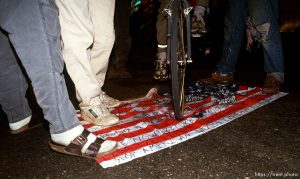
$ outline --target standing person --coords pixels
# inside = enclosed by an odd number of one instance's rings
[[[108,73],[107,71],[106,79],[123,78],[132,78],[132,74],[128,71],[127,65],[131,48],[132,42],[130,34],[130,4],[131,0],[116,0],[115,9],[114,23],[115,29],[115,38],[116,36],[114,50],[115,52],[114,56],[110,59],[112,60],[110,63]]]
[[[60,28],[58,18],[58,10],[55,4],[54,0],[32,0],[28,1],[16,0],[0,0],[0,51],[0,103],[7,116],[12,134],[18,134],[31,129],[31,111],[26,100],[25,95],[28,86],[12,48],[13,47],[17,54],[31,82],[38,103],[43,110],[44,117],[49,123],[50,134],[51,138],[50,147],[54,150],[62,153],[92,158],[98,157],[104,154],[112,152],[117,146],[115,141],[103,140],[98,138],[93,134],[87,131],[79,122],[74,108],[69,99],[65,82],[63,75],[63,69],[64,65],[60,49]]]
[[[59,9],[59,17],[61,28],[63,47],[62,51],[67,70],[73,82],[74,82],[81,111],[81,117],[85,120],[96,125],[104,125],[104,126],[116,124],[119,120],[117,116],[109,112],[108,108],[117,107],[121,102],[110,97],[104,92],[102,90],[108,65],[109,59],[115,39],[113,19],[114,21],[115,0],[83,0],[79,1],[71,0],[56,0],[56,3]]]
[[[12,48],[6,32],[0,28],[0,69],[1,67],[0,74],[0,103],[6,115],[9,122],[10,133],[14,134],[18,134],[30,129],[37,127],[40,124],[34,121],[30,107],[26,98],[26,94],[28,86],[27,80],[23,74],[21,69],[17,62],[17,57]],[[17,74],[11,74],[12,72]]]
[[[275,93],[279,92],[279,89],[284,80],[284,65],[281,38],[279,28],[278,0],[230,0],[228,6],[228,11],[225,20],[223,54],[221,61],[217,65],[217,71],[213,72],[211,76],[207,79],[209,82],[220,83],[229,83],[233,82],[235,67],[237,61],[245,30],[247,21],[248,28],[247,33],[248,41],[251,45],[253,37],[262,45],[264,56],[264,69],[266,73],[266,78],[263,87],[263,93]]]
[[[161,81],[165,81],[169,79],[169,74],[167,66],[167,59],[166,55],[167,47],[167,14],[164,10],[168,5],[170,2],[170,0],[161,0],[158,15],[156,26],[157,32],[157,40],[158,44],[157,51],[157,58],[155,62],[155,71],[153,76],[155,80]],[[191,33],[193,37],[200,37],[207,32],[206,25],[204,20],[204,16],[208,7],[209,3],[209,0],[196,0],[192,1],[191,1],[194,6],[193,16],[192,17],[192,24]]]

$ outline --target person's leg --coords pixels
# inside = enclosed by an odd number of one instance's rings
[[[167,7],[170,2],[170,0],[161,0],[157,19],[156,27],[157,31],[157,35],[158,49],[158,53],[162,52],[166,52],[167,40],[167,16],[168,16],[164,9],[167,8]]]
[[[63,54],[68,72],[75,85],[77,93],[77,97],[80,103],[81,113],[83,119],[97,125],[111,125],[118,122],[118,118],[114,115],[110,114],[103,102],[101,98],[103,95],[101,88],[103,84],[109,56],[114,39],[113,28],[111,33],[101,34],[103,37],[102,41],[96,40],[96,30],[99,26],[94,26],[93,22],[91,18],[92,14],[91,1],[87,0],[79,1],[55,0],[59,8],[59,18],[61,26],[61,32],[63,43]],[[95,68],[97,62],[93,60],[95,55],[92,49],[97,48],[101,53],[98,55],[103,55],[104,60],[98,59],[100,64]],[[103,43],[108,46],[100,50],[98,47],[98,43]],[[111,22],[100,14],[99,14],[100,21]],[[97,74],[103,77],[103,79],[97,78]],[[106,9],[106,11],[114,11],[114,9]],[[96,68],[102,69],[96,72]],[[99,3],[103,3],[105,1],[98,1]],[[101,8],[96,10],[102,12]],[[107,25],[114,25],[112,23]],[[114,100],[108,100],[109,102]]]
[[[217,64],[217,68],[219,72],[224,73],[231,73],[235,72],[235,66],[237,61],[245,31],[245,24],[248,13],[247,2],[247,0],[232,0],[230,1],[229,1],[227,13],[225,17],[224,26],[224,33],[223,52],[221,61]]]
[[[100,91],[103,86],[108,65],[110,55],[115,41],[114,26],[115,0],[100,0],[102,1],[94,0],[89,0],[89,8],[91,19],[94,29],[94,42],[90,52],[91,56],[91,63],[94,73],[96,76],[100,86]]]
[[[245,24],[248,12],[247,0],[232,0],[228,2],[228,7],[224,22],[224,39],[223,46],[222,57],[220,61],[217,65],[217,70],[212,73],[211,76],[203,80],[204,81],[210,83],[222,83],[227,84],[233,82],[233,77],[235,70],[235,66],[239,55],[243,37],[244,37],[245,28]]]
[[[51,138],[55,144],[61,146],[68,151],[62,150],[59,152],[82,155],[87,149],[89,145],[95,141],[97,137],[92,134],[84,135],[86,140],[80,146],[77,141],[83,138],[81,133],[86,133],[82,125],[78,121],[75,110],[69,99],[64,79],[62,73],[64,64],[62,59],[60,41],[60,28],[58,20],[58,12],[54,0],[37,0],[25,1],[19,3],[17,7],[14,7],[14,11],[6,11],[12,13],[5,13],[8,21],[0,21],[0,26],[9,33],[9,38],[13,45],[32,83],[33,89],[35,93],[37,101],[43,110],[45,119],[49,122]],[[100,144],[97,148],[96,154],[111,151],[116,146],[116,142],[108,141],[96,142]],[[72,145],[68,149],[63,146]],[[76,147],[76,151],[72,150]]]
[[[279,91],[280,84],[284,81],[284,62],[283,57],[281,37],[279,29],[278,0],[254,0],[252,1],[248,1],[249,5],[249,14],[252,19],[256,29],[257,29],[259,36],[257,40],[261,43],[263,47],[264,57],[264,68],[267,75],[265,87],[266,92],[275,93]],[[272,80],[273,77],[276,80]]]
[[[161,0],[160,2],[160,6],[159,10],[156,24],[157,34],[156,33],[158,46],[157,51],[157,58],[155,62],[155,66],[154,79],[159,81],[163,81],[167,80],[169,76],[167,68],[167,61],[166,57],[167,45],[167,14],[164,10],[170,2],[170,0]]]
[[[75,110],[69,99],[63,75],[62,76],[63,66],[63,62],[60,51],[60,30],[57,18],[57,10],[55,4],[50,0],[34,0],[30,1],[22,1],[13,14],[13,15],[8,14],[9,19],[2,26],[9,34],[9,38],[13,45],[31,81],[36,97],[38,104],[42,107],[45,118],[50,124],[50,133],[60,133],[79,125],[79,122],[76,116]]]
[[[207,29],[204,16],[208,13],[209,1],[210,0],[197,0],[195,5],[193,15],[191,21],[191,35],[194,37],[200,37],[207,33]]]
[[[91,64],[94,74],[97,78],[101,91],[99,95],[100,100],[102,104],[103,104],[108,108],[118,107],[121,102],[117,100],[110,97],[101,89],[104,83],[105,77],[107,71],[109,60],[110,55],[115,41],[114,24],[115,0],[89,0],[89,9],[94,30],[94,40],[93,45],[90,52],[91,60]]]
[[[93,25],[90,17],[89,6],[89,0],[77,1],[56,0],[56,3],[59,9],[59,17],[61,28],[61,32],[63,43],[63,49],[62,51],[67,70],[71,78],[74,83],[76,88],[78,101],[80,102],[80,106],[87,107],[85,106],[96,105],[101,104],[101,103],[98,97],[100,93],[101,88],[95,75],[92,66],[90,58],[90,47],[92,46],[94,37]]]
[[[130,5],[128,0],[116,0],[116,7],[114,20],[115,24],[115,33],[116,37],[115,44],[115,48],[116,58],[114,62],[114,65],[116,69],[116,73],[119,73],[119,78],[129,78],[133,76],[128,72],[127,68],[127,64],[129,56],[129,54],[131,50],[131,39],[129,30],[130,30],[129,24],[130,22],[129,15],[129,11]]]
[[[12,131],[16,131],[26,125],[30,122],[31,114],[31,110],[29,106],[28,102],[25,96],[28,86],[27,81],[17,61],[17,57],[13,50],[6,33],[0,29],[0,50],[1,48],[0,55],[0,103],[4,112],[5,112],[9,123],[9,125]]]

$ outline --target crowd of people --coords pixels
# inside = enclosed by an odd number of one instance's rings
[[[74,106],[70,101],[63,73],[64,64],[74,84],[82,118],[95,125],[108,126],[119,123],[119,118],[115,115],[110,113],[110,109],[119,106],[121,102],[107,95],[102,89],[105,79],[112,50],[115,44],[116,52],[116,59],[113,63],[116,71],[132,77],[126,66],[131,44],[131,40],[128,36],[129,21],[118,19],[122,17],[127,18],[126,11],[121,11],[124,2],[127,6],[130,1],[118,0],[91,0],[75,1],[53,0],[33,0],[29,1],[13,0],[1,0],[0,8],[0,104],[7,117],[11,134],[20,134],[35,127],[32,123],[32,111],[25,96],[28,86],[31,85],[38,103],[43,110],[44,118],[48,122],[51,140],[48,145],[54,150],[62,153],[90,158],[95,158],[114,151],[117,147],[117,142],[109,140],[103,140],[88,131],[79,123]],[[243,34],[247,32],[247,41],[250,49],[253,41],[258,41],[263,47],[266,78],[263,88],[263,93],[277,93],[284,80],[284,67],[279,27],[278,0],[269,1],[255,0],[230,0],[228,4],[228,8],[224,24],[224,35],[223,54],[221,59],[212,75],[204,80],[210,83],[232,83],[234,79],[235,66],[241,46]],[[166,15],[163,10],[171,0],[161,0],[157,21],[157,40],[158,44],[154,80],[163,81],[169,78],[166,60]],[[209,6],[209,0],[199,0],[190,3],[194,6],[192,21],[192,37],[200,37],[207,32],[204,17],[208,12]],[[124,15],[114,15],[123,12]],[[114,12],[117,6],[118,12]]]

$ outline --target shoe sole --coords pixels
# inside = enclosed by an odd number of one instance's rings
[[[262,91],[263,94],[276,94],[280,92],[276,90],[272,90],[264,89]]]
[[[96,157],[92,157],[86,156],[81,154],[81,155],[76,153],[72,153],[65,150],[66,147],[58,144],[56,144],[52,141],[49,141],[49,145],[51,149],[57,152],[73,156],[82,157],[90,159],[93,159],[101,157],[105,155],[110,154],[116,151],[117,149],[117,145],[111,150],[106,152],[98,153]]]
[[[119,120],[112,124],[104,124],[100,122],[100,123],[96,121],[87,115],[83,113],[81,113],[81,118],[90,123],[95,124],[93,125],[104,126],[111,126],[116,124],[120,121]]]
[[[28,124],[24,126],[19,129],[15,130],[10,130],[10,133],[15,135],[18,134],[31,130],[40,126],[42,126],[42,123],[39,123],[33,126],[29,126],[29,124]]]
[[[158,81],[162,81],[160,82],[165,81],[166,81],[172,78],[171,77],[169,74],[168,76],[164,77],[157,77],[153,76],[154,80]]]

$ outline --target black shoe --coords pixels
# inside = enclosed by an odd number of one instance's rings
[[[167,61],[165,60],[161,60],[159,59],[155,61],[155,71],[153,77],[155,80],[160,81],[165,81],[169,79],[169,75],[167,65]]]

